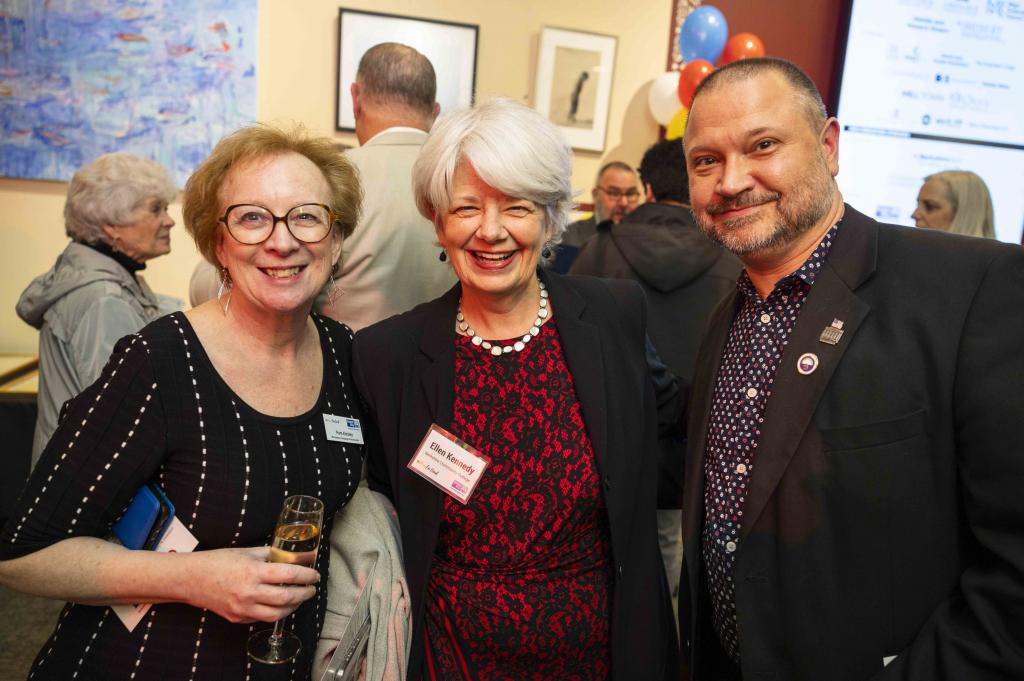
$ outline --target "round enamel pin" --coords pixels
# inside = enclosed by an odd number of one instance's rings
[[[803,375],[808,375],[814,372],[817,368],[819,364],[819,360],[816,354],[812,353],[805,353],[799,357],[797,364],[798,372]]]

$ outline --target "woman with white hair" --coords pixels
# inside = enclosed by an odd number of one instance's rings
[[[992,199],[985,182],[972,171],[950,170],[933,174],[926,177],[917,197],[917,207],[911,216],[917,227],[943,230],[956,234],[995,239]]]
[[[38,413],[32,452],[33,467],[56,427],[61,406],[98,378],[118,338],[135,332],[154,319],[182,307],[179,300],[153,293],[138,272],[146,268],[146,261],[170,252],[170,230],[175,224],[166,209],[178,192],[166,170],[156,162],[125,153],[110,153],[78,169],[71,181],[64,209],[65,229],[71,241],[49,271],[33,280],[18,299],[17,313],[25,322],[40,330],[39,353],[40,359]]]
[[[537,267],[561,238],[572,202],[571,151],[555,127],[540,114],[512,100],[498,99],[439,118],[414,167],[413,182],[419,211],[434,223],[442,263],[449,262],[459,282],[442,297],[360,331],[353,348],[353,375],[378,428],[382,446],[369,457],[369,485],[393,499],[399,515],[413,616],[409,679],[648,679],[677,678],[677,645],[669,597],[657,543],[655,514],[658,423],[673,424],[681,412],[682,392],[646,344],[646,303],[635,282],[561,276]]]

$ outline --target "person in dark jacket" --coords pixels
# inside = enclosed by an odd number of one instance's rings
[[[636,186],[637,182],[636,171],[629,165],[621,161],[610,161],[602,166],[598,172],[592,192],[593,206],[593,214],[586,218],[570,223],[566,228],[552,260],[543,266],[562,275],[568,273],[582,246],[595,235],[600,225],[606,222],[610,225],[619,223],[637,204],[641,195]]]
[[[408,680],[560,679],[678,681],[677,638],[657,544],[655,514],[658,432],[679,422],[687,389],[654,358],[646,340],[647,307],[636,283],[563,276],[537,267],[561,237],[571,203],[571,149],[552,122],[519,102],[500,98],[439,117],[413,169],[414,191],[420,212],[434,222],[437,239],[459,282],[446,295],[359,331],[353,348],[354,380],[370,412],[363,430],[370,443],[380,440],[367,462],[369,487],[386,495],[397,509],[413,621]]]
[[[649,335],[660,357],[674,374],[688,378],[692,375],[694,359],[706,321],[719,302],[735,289],[735,283],[742,266],[739,259],[703,235],[693,220],[689,208],[688,180],[681,140],[663,140],[645,151],[639,170],[647,201],[623,217],[619,224],[601,223],[595,236],[584,245],[569,272],[609,278],[633,279],[642,285],[649,303]],[[682,557],[680,517],[676,510],[659,511],[659,539],[670,587],[676,593]],[[659,509],[677,509],[683,467],[682,444],[676,437],[659,441],[663,450],[662,463],[678,461],[678,467],[662,468],[659,482]],[[679,453],[673,457],[668,450],[673,449]]]

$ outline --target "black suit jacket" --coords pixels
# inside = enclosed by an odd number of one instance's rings
[[[1024,250],[995,242],[880,224],[848,208],[829,256],[814,283],[783,355],[765,413],[761,439],[748,487],[735,566],[735,587],[744,680],[828,681],[963,681],[1024,679],[1024,265]],[[693,679],[718,681],[717,662],[721,652],[710,620],[701,557],[705,433],[718,364],[739,299],[734,295],[715,313],[700,351],[691,402],[684,522],[685,558],[680,606],[684,658]],[[820,342],[819,335],[835,318],[844,321],[844,332],[837,346]],[[815,372],[803,376],[795,369],[799,356],[814,352],[821,362]]]
[[[658,420],[669,422],[680,412],[682,398],[678,382],[659,367],[653,379],[645,353],[646,308],[642,293],[635,283],[562,276],[543,271],[564,352],[574,383],[602,482],[608,516],[615,581],[611,598],[611,657],[614,678],[624,680],[678,678],[678,658],[674,623],[656,537],[655,508]],[[443,493],[405,467],[432,422],[449,429],[453,418],[454,392],[455,316],[461,288],[457,285],[444,296],[361,331],[354,342],[353,374],[381,437],[368,461],[370,486],[388,495],[397,508],[402,534],[404,558],[413,611],[413,639],[408,678],[417,679],[422,675],[424,599],[441,520]]]

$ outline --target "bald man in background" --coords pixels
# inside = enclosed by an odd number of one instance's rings
[[[439,261],[434,226],[420,215],[412,198],[411,169],[441,107],[436,103],[436,76],[429,60],[411,47],[397,43],[383,43],[369,49],[361,59],[351,91],[358,147],[345,152],[359,170],[364,196],[362,216],[352,235],[345,241],[335,283],[338,292],[329,295],[322,312],[357,330],[441,295],[456,282],[451,268]]]

